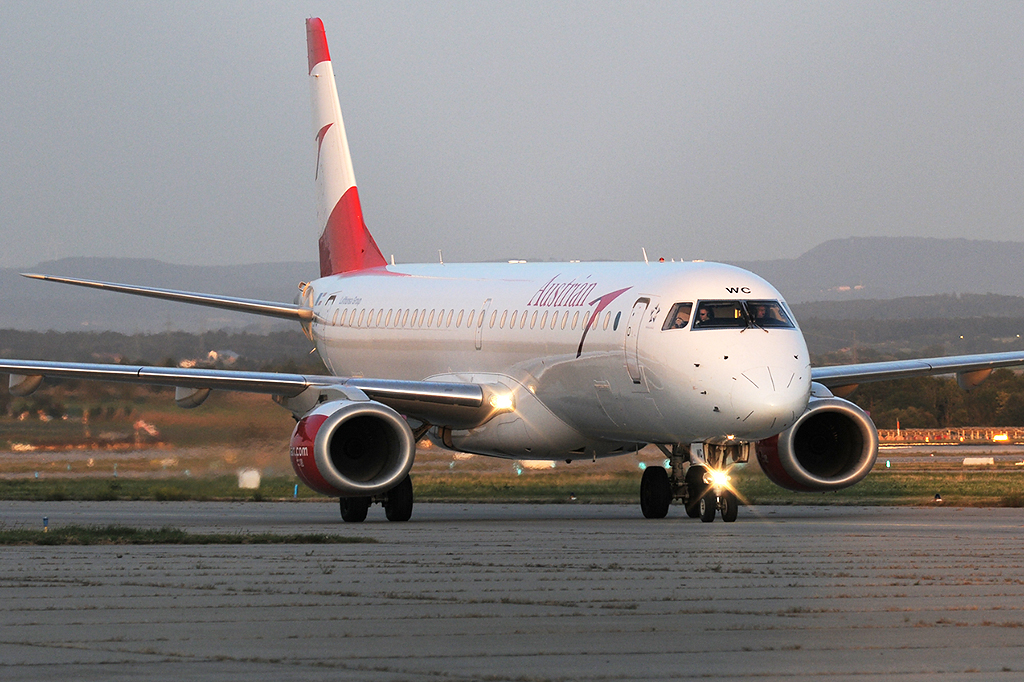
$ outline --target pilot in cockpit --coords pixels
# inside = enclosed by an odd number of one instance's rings
[[[684,303],[678,303],[673,306],[668,315],[662,328],[663,330],[674,329],[683,329],[689,324],[689,318],[692,308],[692,303],[686,302]]]

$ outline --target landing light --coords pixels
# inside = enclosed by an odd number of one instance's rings
[[[496,393],[491,395],[489,400],[491,407],[498,411],[513,411],[515,407],[514,397],[510,394],[500,394]]]
[[[703,479],[705,484],[720,488],[728,487],[731,478],[726,471],[710,469],[704,474]]]

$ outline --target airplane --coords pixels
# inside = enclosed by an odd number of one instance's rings
[[[198,408],[214,389],[269,394],[296,419],[288,450],[297,477],[313,490],[338,499],[343,522],[363,522],[372,503],[381,504],[389,521],[407,521],[413,513],[412,469],[418,440],[425,438],[458,452],[521,460],[588,460],[632,453],[651,443],[663,450],[669,467],[647,466],[639,484],[642,516],[662,519],[677,500],[692,519],[736,521],[739,503],[727,477],[729,468],[754,456],[770,481],[794,491],[835,491],[858,483],[871,471],[878,454],[878,433],[868,414],[844,398],[862,382],[952,373],[966,390],[979,384],[996,368],[1024,365],[1024,351],[812,368],[806,343],[789,305],[771,284],[751,272],[725,264],[702,262],[446,263],[389,265],[364,222],[323,22],[314,17],[306,20],[308,65],[314,117],[320,277],[302,284],[292,304],[38,274],[24,274],[30,278],[294,320],[312,342],[331,375],[316,375],[0,359],[13,395],[29,395],[48,377],[170,385],[180,408]]]

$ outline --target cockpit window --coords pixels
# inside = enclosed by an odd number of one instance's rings
[[[705,328],[744,328],[748,326],[747,318],[741,301],[702,301],[698,303],[697,310],[693,325],[694,329]]]
[[[763,328],[793,328],[794,324],[785,310],[778,301],[768,300],[753,300],[745,302],[752,323]]]
[[[732,301],[699,301],[693,323],[693,329],[722,328],[738,328],[742,329],[753,326],[764,328],[793,328],[794,325],[786,311],[777,300],[754,300],[742,301],[734,300]]]
[[[670,310],[666,318],[662,328],[663,330],[676,329],[682,329],[687,327],[692,307],[692,302],[681,302],[673,305]]]

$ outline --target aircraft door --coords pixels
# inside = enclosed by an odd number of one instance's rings
[[[484,302],[480,317],[479,318],[476,325],[475,336],[475,346],[476,350],[481,350],[482,346],[482,331],[484,327],[485,320],[489,311],[490,305],[493,299],[489,298],[484,301]]]
[[[304,282],[299,284],[300,293],[294,302],[299,305],[304,309],[313,310],[315,299],[315,293],[313,287],[309,284]],[[304,334],[309,340],[313,340],[313,329],[312,331],[313,317],[301,321],[300,325]]]
[[[635,302],[626,328],[624,344],[625,356],[627,370],[634,384],[642,383],[638,357],[638,345],[640,330],[645,319],[645,313],[650,302],[650,298],[640,298]]]

